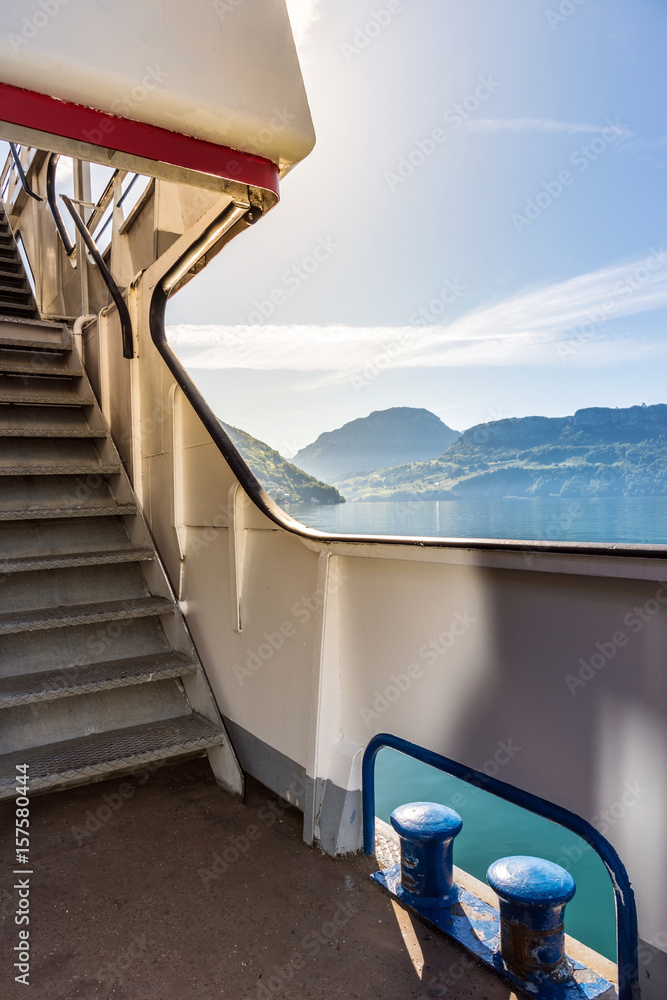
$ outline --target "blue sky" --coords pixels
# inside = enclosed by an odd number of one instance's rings
[[[426,406],[457,430],[496,417],[567,413],[588,405],[622,406],[665,401],[667,274],[667,125],[665,121],[667,4],[658,0],[289,0],[318,142],[313,154],[282,182],[282,203],[256,227],[241,236],[171,302],[168,313],[172,342],[220,416],[290,454],[328,429],[380,408],[396,405]],[[272,307],[269,296],[278,289],[280,304]]]
[[[173,301],[168,316],[175,346],[221,416],[289,453],[324,431],[379,407],[423,404],[456,429],[485,420],[536,413],[558,415],[589,405],[623,406],[664,401],[667,282],[667,129],[662,117],[667,7],[656,0],[586,0],[579,4],[519,0],[490,4],[484,0],[404,0],[389,7],[344,0],[302,1],[295,12],[304,75],[319,141],[315,152],[284,181],[282,204],[263,223],[231,247]],[[311,275],[302,270],[319,241],[321,261]],[[285,300],[270,313],[270,293],[282,290]],[[385,24],[372,26],[378,9]]]

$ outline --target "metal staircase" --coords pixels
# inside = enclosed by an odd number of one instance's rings
[[[0,799],[15,794],[16,764],[28,764],[30,790],[64,787],[128,772],[148,764],[207,753],[219,782],[238,793],[243,779],[217,708],[129,482],[66,325],[41,321],[4,211],[0,219]]]
[[[40,317],[25,271],[11,227],[2,206],[0,206],[0,315],[30,319],[40,319]]]

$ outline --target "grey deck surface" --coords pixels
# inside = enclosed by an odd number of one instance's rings
[[[30,989],[14,983],[9,948],[0,950],[0,989],[5,1000],[33,997],[45,1000],[251,1000],[275,996],[289,1000],[427,1000],[511,1000],[512,991],[485,971],[473,965],[445,940],[399,911],[368,877],[376,862],[359,855],[333,859],[301,842],[302,815],[250,781],[245,805],[218,789],[204,759],[153,770],[149,769],[102,783],[35,797],[32,801],[32,877],[33,953]],[[0,923],[2,939],[14,935],[10,869],[12,803],[0,804]],[[403,933],[422,956],[421,973],[413,965]]]

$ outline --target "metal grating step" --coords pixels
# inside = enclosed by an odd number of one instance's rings
[[[107,434],[100,421],[97,432],[89,426],[80,407],[61,407],[6,405],[0,407],[0,437],[43,438],[105,438]]]
[[[113,502],[105,505],[95,506],[77,506],[31,509],[12,509],[0,510],[0,521],[9,521],[74,518],[97,516],[114,516],[133,515],[137,512],[134,503],[118,504]]]
[[[51,349],[65,351],[72,351],[72,337],[66,326],[62,323],[47,321],[39,319],[30,319],[15,317],[0,317],[0,345],[11,345],[37,348],[43,350]]]
[[[33,316],[39,318],[36,308],[31,304],[20,304],[0,296],[0,314],[4,316],[20,315],[21,316]]]
[[[79,377],[83,375],[82,367],[77,361],[70,367],[71,353],[63,358],[52,352],[45,353],[30,351],[13,351],[9,357],[0,344],[0,374],[17,374],[33,376],[47,376],[65,378]]]
[[[0,455],[0,476],[26,476],[33,475],[37,476],[60,475],[98,475],[105,476],[117,474],[120,470],[120,462],[106,463],[92,460],[78,463],[72,462],[60,465],[56,464],[57,456],[55,454],[53,464],[47,463],[40,465],[27,461],[21,464],[11,465],[3,465]]]
[[[103,460],[92,440],[79,438],[54,441],[38,438],[10,438],[4,440],[0,449],[0,476],[44,476],[61,475],[106,476],[118,473],[121,467],[119,458],[114,452]]]
[[[75,739],[7,754],[0,756],[0,798],[12,798],[15,794],[16,766],[27,763],[29,786],[32,792],[63,785],[81,783],[156,761],[174,759],[201,754],[211,747],[224,744],[226,740],[222,730],[197,713],[139,726],[81,737]]]
[[[69,439],[61,439],[55,442],[48,439],[36,438],[8,438],[3,441],[0,450],[0,476],[40,476],[67,475],[86,476],[113,475],[120,471],[120,460],[114,452],[102,459],[93,441],[81,438]]]
[[[35,475],[21,476],[0,476],[0,520],[34,519],[56,517],[114,515],[136,512],[134,500],[129,498],[125,503],[118,503],[111,494],[107,480],[98,475],[84,476],[50,474],[42,476]]]
[[[10,301],[16,304],[23,304],[19,301],[23,299],[33,308],[34,301],[29,287],[17,287],[16,284],[6,285],[0,282],[0,298],[4,301]]]
[[[67,697],[164,680],[194,673],[199,669],[196,661],[181,653],[169,652],[83,665],[77,665],[62,669],[10,677],[0,678],[0,708],[54,700]]]
[[[80,394],[77,386],[63,379],[41,379],[35,376],[27,384],[25,379],[8,375],[0,375],[0,402],[26,404],[46,405],[50,406],[59,405],[73,406],[80,405],[92,405],[96,402],[91,389],[83,384]]]
[[[169,598],[155,597],[142,597],[129,599],[76,605],[9,612],[0,615],[0,634],[11,634],[80,625],[157,616],[174,612],[174,604]]]
[[[17,272],[22,273],[23,269],[20,259],[17,259],[13,254],[9,254],[5,248],[0,254],[0,266],[3,270],[5,269]]]
[[[5,270],[4,267],[0,266],[0,281],[6,288],[6,282],[13,286],[19,283],[25,286],[27,283],[25,277],[18,271]]]
[[[64,553],[49,555],[35,555],[9,559],[0,559],[0,574],[58,569],[75,567],[152,561],[155,557],[155,551],[149,548],[139,549],[128,548],[126,549],[111,549],[97,552],[93,551]]]

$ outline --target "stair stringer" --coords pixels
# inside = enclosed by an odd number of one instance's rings
[[[174,603],[174,612],[160,617],[162,628],[173,650],[191,656],[197,664],[197,672],[178,678],[192,709],[218,727],[224,735],[224,744],[207,748],[206,753],[217,782],[233,795],[244,797],[245,777],[225,726],[211,687],[193,641],[176,595],[166,572],[157,546],[148,526],[138,497],[135,493],[112,436],[111,430],[99,404],[96,400],[93,406],[95,422],[102,425],[107,433],[101,448],[105,460],[117,459],[121,470],[110,482],[110,491],[118,503],[134,502],[137,508],[134,514],[124,516],[125,529],[133,546],[139,549],[150,547],[156,552],[156,558],[140,565],[151,595],[168,598]],[[82,368],[82,382],[92,395],[93,391],[85,370],[85,360],[79,356]],[[78,347],[73,337],[73,350],[78,353]]]

